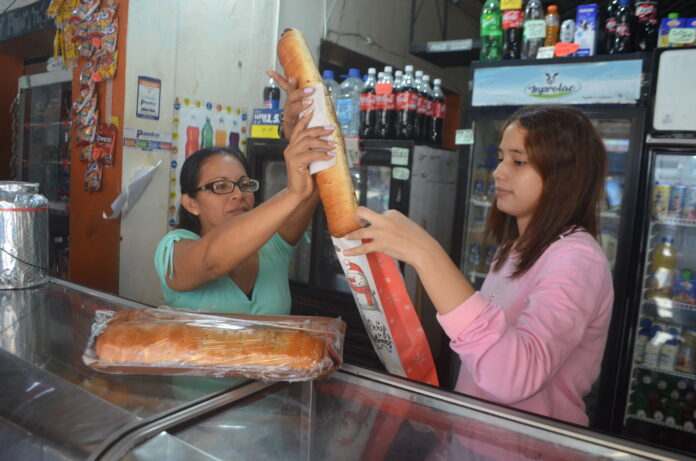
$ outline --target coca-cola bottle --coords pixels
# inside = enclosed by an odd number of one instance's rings
[[[433,81],[434,85],[432,94],[433,104],[433,114],[430,125],[429,134],[429,142],[436,145],[442,145],[442,134],[444,125],[445,109],[445,99],[444,94],[441,89],[441,80],[437,78]]]
[[[414,128],[418,97],[413,74],[413,65],[407,65],[402,79],[400,91],[397,96],[396,129],[396,135],[397,139],[401,139],[410,140],[414,139]]]
[[[621,0],[616,14],[617,21],[616,24],[614,45],[611,51],[611,54],[629,53],[633,51],[633,16],[629,2],[629,0]]]
[[[381,75],[376,85],[377,104],[376,129],[376,137],[382,139],[394,139],[394,125],[393,120],[396,109],[396,99],[393,90],[392,66],[386,66],[384,72],[380,73]]]
[[[658,31],[657,1],[653,0],[649,1],[643,0],[637,0],[634,4],[635,26],[634,32],[635,38],[635,47],[636,51],[646,51],[654,49],[656,47]]]
[[[430,79],[430,75],[423,75],[420,83],[418,87],[419,99],[416,113],[415,140],[419,142],[428,142],[428,129],[432,115],[432,90],[429,83]]]
[[[603,34],[604,36],[602,41],[604,48],[603,52],[609,54],[613,54],[613,48],[614,48],[616,24],[617,20],[616,16],[618,8],[620,4],[620,0],[610,0],[606,9],[606,15],[604,21],[604,29]]]
[[[368,68],[368,75],[360,95],[360,124],[359,137],[365,139],[373,139],[375,135],[376,107],[376,96],[375,92],[376,76],[376,68]]]
[[[524,21],[524,12],[520,9],[510,9],[502,11],[503,46],[503,59],[519,59],[521,55],[522,41],[522,29]]]

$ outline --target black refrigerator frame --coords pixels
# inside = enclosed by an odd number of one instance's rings
[[[642,176],[646,164],[644,142],[649,103],[649,85],[652,69],[652,53],[633,53],[617,56],[596,56],[576,58],[560,58],[545,60],[522,60],[495,62],[472,62],[469,104],[465,113],[465,127],[476,131],[476,122],[482,120],[504,120],[522,106],[515,105],[479,107],[472,107],[474,69],[493,67],[509,67],[537,65],[560,65],[564,64],[638,59],[643,60],[640,98],[635,104],[571,105],[584,112],[590,119],[631,119],[631,131],[629,137],[630,149],[627,160],[619,234],[620,238],[617,249],[614,279],[615,298],[608,337],[599,378],[592,390],[596,406],[590,414],[590,425],[597,430],[618,433],[613,421],[617,410],[621,412],[625,409],[617,400],[621,391],[616,382],[622,378],[622,367],[629,359],[625,345],[630,337],[631,307],[634,303],[634,286],[639,275],[635,270],[635,249],[641,237],[634,226],[643,206],[641,199],[643,184]],[[469,213],[468,203],[474,169],[474,141],[473,145],[461,147],[462,162],[460,162],[458,184],[464,185],[458,189],[456,210],[461,210],[455,224],[456,234],[454,240],[460,266],[466,255],[466,249],[463,245]]]
[[[652,208],[651,184],[655,171],[655,161],[658,154],[685,154],[696,151],[696,125],[692,131],[670,131],[658,130],[653,127],[654,109],[660,59],[663,52],[696,48],[689,48],[668,48],[656,49],[649,53],[646,62],[650,66],[646,79],[647,109],[641,168],[636,199],[639,205],[635,216],[634,225],[636,232],[634,243],[630,256],[630,263],[634,270],[629,289],[626,305],[624,326],[620,346],[620,360],[616,365],[616,386],[611,396],[612,402],[612,409],[608,416],[609,430],[613,433],[628,438],[634,438],[624,431],[624,421],[632,378],[631,374],[638,317],[641,313],[643,278],[646,261],[647,246],[643,244],[649,236],[649,232]],[[655,441],[657,434],[650,434],[650,437],[639,439],[644,443],[662,448],[667,445]]]

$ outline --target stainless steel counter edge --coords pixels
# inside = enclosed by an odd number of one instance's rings
[[[600,433],[586,428],[572,425],[558,421],[500,406],[471,398],[462,394],[458,394],[438,389],[391,375],[386,375],[344,363],[339,372],[349,373],[359,377],[375,381],[408,391],[415,392],[439,400],[450,403],[501,419],[517,423],[604,447],[622,451],[649,459],[658,460],[692,460],[695,458],[680,455],[647,445],[619,438],[613,435]]]
[[[117,434],[104,444],[89,457],[87,461],[104,461],[119,460],[126,456],[133,447],[173,426],[192,419],[258,392],[272,386],[274,383],[256,381],[248,383],[244,383],[230,391],[224,391],[219,395],[191,405],[182,409],[175,409],[163,415],[159,415],[132,426]]]

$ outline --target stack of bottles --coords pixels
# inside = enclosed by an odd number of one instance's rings
[[[654,300],[657,304],[665,304],[667,300],[696,306],[696,280],[693,269],[686,267],[678,268],[677,253],[673,238],[669,236],[664,236],[660,245],[655,248],[652,254],[646,299]]]
[[[433,145],[442,145],[446,101],[441,86],[441,80],[437,78],[432,81],[429,75],[424,75],[422,71],[414,71],[413,66],[407,65],[404,70],[394,70],[392,66],[387,66],[379,74],[375,68],[369,68],[363,82],[358,69],[350,69],[347,78],[339,85],[335,83],[333,72],[324,71],[324,80],[334,101],[338,118],[344,136],[356,136],[362,139],[408,140]]]
[[[696,28],[696,18],[679,18],[679,13],[671,12],[665,17],[659,18],[657,0],[610,0],[605,3],[584,3],[577,6],[572,17],[560,18],[556,4],[548,2],[546,10],[541,0],[515,0],[504,1],[502,10],[500,0],[486,0],[481,11],[480,23],[481,45],[480,61],[495,61],[503,59],[535,59],[541,47],[554,47],[558,42],[578,44],[578,49],[563,56],[588,56],[598,54],[616,54],[650,50],[659,47],[696,46],[693,32],[683,30]]]

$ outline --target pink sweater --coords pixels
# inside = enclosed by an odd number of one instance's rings
[[[599,373],[609,325],[614,295],[610,268],[601,247],[587,232],[577,232],[553,242],[526,274],[515,280],[507,278],[514,267],[510,256],[500,271],[489,273],[481,289],[454,310],[436,317],[451,340],[451,347],[460,357],[462,364],[456,387],[457,391],[524,410],[581,425],[588,425],[583,398],[589,391]]]

